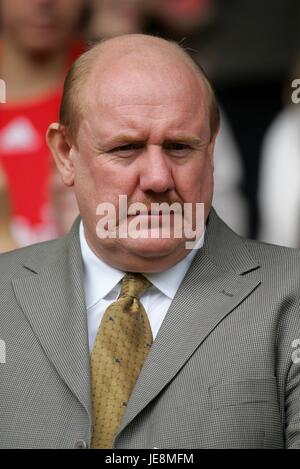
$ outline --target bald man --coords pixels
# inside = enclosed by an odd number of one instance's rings
[[[143,35],[127,35],[103,42],[81,56],[71,69],[66,80],[59,123],[53,123],[48,129],[47,140],[64,183],[74,190],[81,214],[67,237],[0,256],[0,338],[6,345],[5,361],[0,365],[0,446],[4,448],[25,447],[42,448],[300,448],[300,251],[257,243],[239,237],[224,224],[211,206],[213,191],[213,151],[219,124],[218,106],[211,86],[201,69],[176,44]]]

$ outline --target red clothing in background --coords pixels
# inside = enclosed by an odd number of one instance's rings
[[[57,232],[53,219],[50,201],[49,185],[53,162],[46,143],[45,136],[49,124],[58,120],[60,103],[62,94],[62,85],[56,89],[50,91],[45,95],[32,100],[20,103],[0,104],[0,163],[6,175],[13,211],[13,232],[20,246],[24,246],[36,242],[47,240],[56,236]],[[83,52],[83,47],[77,45],[72,48],[68,62],[67,67]]]

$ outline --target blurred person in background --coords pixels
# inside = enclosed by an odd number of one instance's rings
[[[82,43],[75,39],[80,22],[86,6],[86,0],[4,0],[0,0],[0,20],[1,24],[0,51],[0,77],[6,82],[7,102],[1,106],[0,123],[0,159],[7,181],[12,207],[14,233],[21,246],[52,238],[58,234],[57,225],[51,206],[52,165],[45,139],[46,130],[50,122],[57,118],[62,92],[63,81],[68,68],[84,49]],[[77,211],[74,198],[74,217]]]
[[[17,244],[13,237],[12,233],[11,220],[11,213],[10,202],[7,189],[7,185],[5,175],[0,165],[0,253],[6,252],[17,248]]]
[[[201,64],[209,72],[211,68],[210,53],[206,54],[203,46],[206,42],[207,35],[210,34],[216,20],[216,0],[144,0],[150,19],[148,26],[148,31],[156,35],[179,42],[195,57],[201,56]],[[220,131],[216,141],[214,165],[215,170],[214,174],[215,180],[214,205],[221,216],[233,229],[241,235],[247,235],[249,230],[248,221],[248,205],[243,193],[243,185],[244,179],[242,159],[228,120],[223,110]]]
[[[260,224],[259,237],[262,241],[285,246],[299,248],[300,244],[300,136],[299,132],[300,124],[300,103],[293,103],[292,98],[293,91],[298,97],[300,92],[289,86],[286,95],[287,106],[275,119],[268,130],[264,139],[262,149],[259,191]],[[300,67],[297,67],[293,77],[300,78]]]
[[[94,40],[104,38],[108,38],[124,34],[139,32],[142,30],[144,17],[143,12],[144,0],[91,0],[92,13],[88,34],[90,38]]]
[[[231,129],[230,124],[223,110],[221,110],[221,124],[219,133],[216,139],[214,161],[214,182],[215,186],[213,202],[214,206],[228,225],[240,235],[247,236],[249,232],[249,207],[243,191],[244,172],[240,153]]]
[[[290,0],[286,2],[279,0],[217,0],[216,24],[213,32],[208,39],[205,49],[205,53],[210,59],[210,74],[223,109],[229,120],[242,157],[243,169],[246,176],[244,182],[244,189],[249,205],[249,236],[256,238],[258,233],[259,217],[257,194],[259,177],[260,158],[264,136],[271,122],[282,109],[282,89],[296,56],[299,42],[299,24],[300,4],[299,0]]]

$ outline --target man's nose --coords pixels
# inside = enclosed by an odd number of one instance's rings
[[[172,172],[172,166],[171,162],[166,155],[164,155],[163,149],[157,145],[152,145],[144,152],[141,163],[140,178],[140,189],[144,192],[151,191],[159,193],[162,193],[175,188]]]

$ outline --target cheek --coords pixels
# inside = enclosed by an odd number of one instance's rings
[[[57,16],[61,17],[60,18],[60,22],[64,24],[66,29],[62,29],[62,32],[68,33],[69,28],[70,29],[76,25],[76,21],[78,23],[80,18],[80,14],[83,9],[82,7],[81,10],[79,5],[73,5],[73,4],[69,2],[68,1],[66,6],[62,5],[60,10],[58,11],[57,12]]]
[[[213,188],[213,168],[210,160],[208,157],[200,161],[195,161],[188,165],[179,167],[177,169],[174,173],[174,177],[177,191],[184,201],[189,202],[187,201],[193,202],[206,201],[210,198]]]
[[[94,205],[104,202],[111,202],[118,206],[118,199],[119,195],[127,195],[129,199],[135,191],[138,179],[135,173],[128,168],[118,168],[111,162],[102,162],[98,156],[98,158],[82,155],[80,161],[75,169],[75,186],[80,187],[80,192],[85,194],[85,198],[94,202]]]

